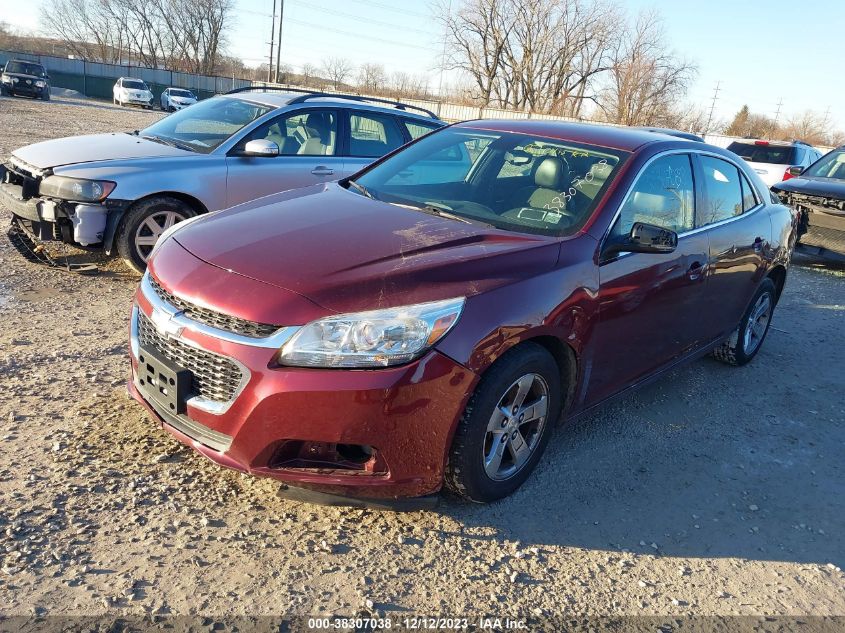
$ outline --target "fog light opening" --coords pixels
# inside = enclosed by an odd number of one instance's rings
[[[366,445],[342,444],[337,444],[336,449],[339,456],[345,460],[355,463],[365,463],[373,456],[373,447]]]

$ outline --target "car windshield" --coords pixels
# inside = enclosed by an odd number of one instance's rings
[[[789,165],[795,164],[795,146],[781,145],[757,144],[753,142],[735,142],[730,144],[727,149],[749,162]]]
[[[147,86],[143,81],[137,80],[123,80],[123,87],[138,90],[147,90]]]
[[[195,98],[193,94],[190,91],[178,89],[170,89],[171,96],[181,97],[186,98]]]
[[[12,73],[29,75],[39,77],[44,77],[46,73],[41,65],[36,63],[31,63],[16,61],[11,61],[6,65],[5,72]]]
[[[480,223],[509,231],[560,236],[574,233],[586,222],[615,175],[626,153],[615,150],[508,132],[493,132],[453,126],[429,135],[369,170],[354,181],[348,181],[351,190],[382,201],[463,222]]]
[[[828,153],[808,168],[802,175],[805,176],[827,178],[831,178],[841,180],[845,180],[845,150],[838,150]]]
[[[162,119],[141,132],[141,136],[162,142],[171,143],[201,153],[208,153],[235,134],[245,126],[272,110],[271,107],[226,97],[216,97],[201,101],[189,108],[183,109]]]

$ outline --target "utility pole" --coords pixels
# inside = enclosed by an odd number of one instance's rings
[[[777,108],[773,123],[773,128],[776,128],[779,117],[783,103],[781,97],[777,105]]]
[[[271,19],[271,38],[270,43],[269,64],[267,76],[267,83],[271,82],[273,70],[273,56],[275,40],[275,20],[276,4],[276,0],[273,0],[273,9]]]
[[[444,32],[443,52],[442,50],[441,66],[439,82],[438,95],[438,99],[442,100],[443,82],[445,69],[446,57],[447,41],[447,37]],[[447,12],[447,19],[451,17],[451,10],[452,0],[449,0]]]
[[[280,64],[280,60],[282,37],[282,31],[284,7],[284,0],[280,0],[280,9],[278,27],[278,41],[276,53],[276,66],[274,82],[278,83]]]
[[[705,130],[705,134],[709,133],[710,127],[714,113],[715,103],[718,97],[717,96],[720,89],[720,81],[717,81],[712,101],[709,115]]]

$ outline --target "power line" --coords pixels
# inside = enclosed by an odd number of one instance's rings
[[[382,21],[373,19],[363,18],[359,15],[344,12],[335,10],[320,6],[315,6],[299,0],[289,0],[302,7],[323,13],[345,17],[351,20],[366,24],[378,25],[399,30],[420,33],[426,35],[430,35],[429,31]]]
[[[396,7],[385,3],[372,0],[349,0],[347,1],[355,2],[369,6],[377,6],[384,9],[408,15],[429,19],[431,16],[423,13]]]
[[[311,23],[306,21],[288,18],[288,22],[297,24],[309,28],[318,29],[323,32],[328,31],[338,34],[361,39],[361,34]],[[370,41],[422,50],[431,51],[436,50],[428,46],[418,45],[368,36],[364,40]]]

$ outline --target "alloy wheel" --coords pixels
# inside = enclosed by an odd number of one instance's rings
[[[186,219],[186,216],[178,212],[170,210],[166,210],[153,213],[142,221],[136,230],[134,242],[137,253],[144,262],[146,262],[153,248],[163,232],[175,224]]]
[[[743,335],[743,350],[746,355],[751,355],[760,345],[765,335],[772,313],[772,302],[770,293],[764,292],[758,299],[753,308],[749,316]]]
[[[500,481],[511,478],[522,469],[530,459],[540,442],[546,421],[549,403],[549,386],[540,374],[532,373],[523,376],[515,381],[502,395],[489,420],[483,448],[483,462],[486,474],[490,479]]]

